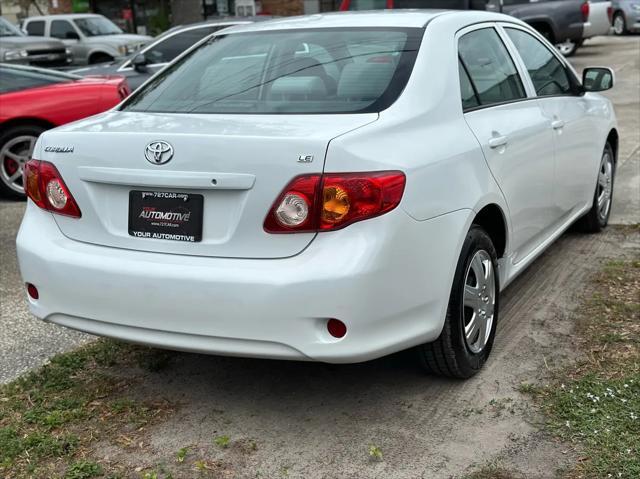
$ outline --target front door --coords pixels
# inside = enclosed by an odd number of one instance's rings
[[[560,224],[591,201],[594,187],[593,183],[600,160],[598,140],[590,134],[593,130],[588,109],[588,102],[581,93],[578,81],[573,74],[553,51],[527,31],[516,27],[504,25],[504,30],[514,45],[528,71],[540,105],[552,132],[555,149],[554,203],[556,220]]]

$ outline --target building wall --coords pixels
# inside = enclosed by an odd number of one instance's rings
[[[48,14],[48,0],[18,0],[0,0],[0,12],[2,16],[12,23],[17,24],[23,19],[29,16],[33,16],[43,14]]]
[[[262,13],[277,16],[283,16],[302,15],[304,12],[304,0],[261,0],[262,9]]]
[[[72,0],[49,0],[49,14],[73,13],[73,5]]]
[[[181,25],[195,22],[202,21],[202,2],[199,0],[171,0],[171,20],[172,25]]]

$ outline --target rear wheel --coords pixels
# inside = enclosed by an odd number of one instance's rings
[[[0,191],[4,196],[20,198],[25,198],[24,188],[22,182],[22,175],[25,163],[31,158],[36,141],[39,136],[45,129],[39,126],[33,125],[20,125],[8,129],[0,134]]]
[[[572,41],[567,39],[564,43],[556,44],[556,47],[561,54],[566,57],[570,57],[574,55],[579,47],[581,43]]]
[[[623,35],[627,33],[627,29],[626,22],[623,12],[615,12],[612,23],[613,31],[615,35]]]
[[[615,171],[615,165],[613,149],[609,143],[607,143],[603,152],[598,172],[598,178],[594,194],[592,207],[579,221],[579,226],[583,231],[591,233],[596,233],[601,231],[607,226],[610,214],[612,201]]]
[[[499,308],[499,285],[497,269],[497,257],[495,249],[490,238],[484,230],[474,225],[467,234],[457,266],[444,326],[440,336],[436,341],[418,347],[417,352],[420,363],[427,371],[440,375],[459,378],[469,378],[480,370],[490,354],[494,340]]]

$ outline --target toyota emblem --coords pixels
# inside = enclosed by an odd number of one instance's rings
[[[160,165],[165,164],[171,160],[173,156],[174,152],[173,148],[168,142],[160,140],[150,142],[145,149],[145,158],[151,163],[156,165]]]

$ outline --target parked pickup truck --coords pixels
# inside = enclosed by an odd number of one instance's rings
[[[589,10],[589,4],[587,0],[342,0],[340,11],[354,10],[389,9],[439,9],[488,10],[508,14],[518,18],[528,23],[558,47],[565,56],[573,55],[583,41],[584,23],[588,20]]]
[[[520,19],[529,24],[548,39],[551,43],[555,44],[563,55],[570,56],[574,54],[584,41],[584,25],[588,21],[590,8],[589,1],[583,0],[500,0],[500,7],[502,12]],[[489,1],[486,9],[492,9],[498,2]]]

